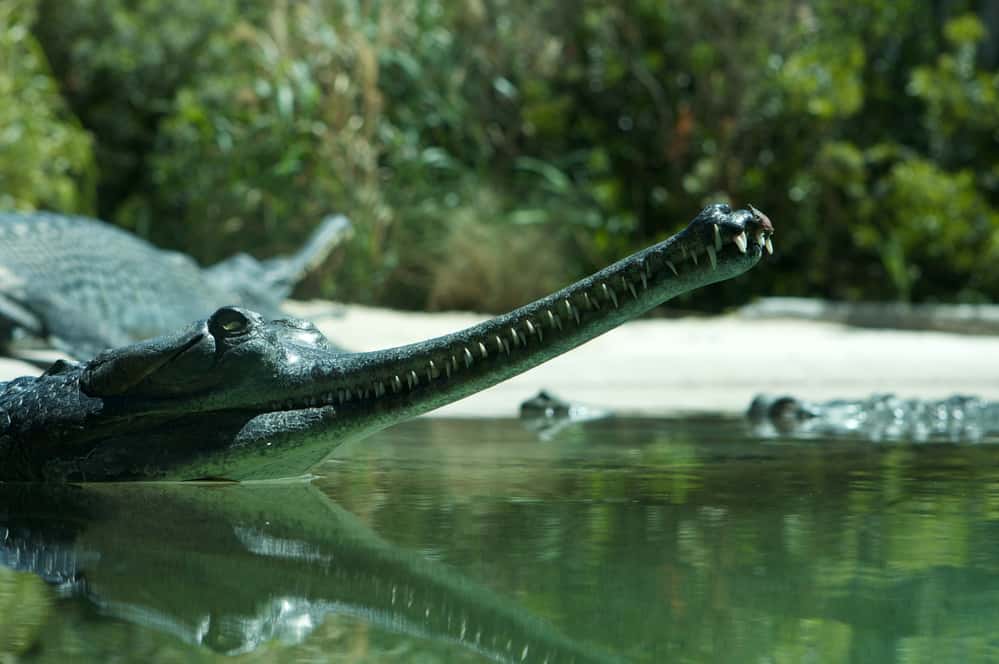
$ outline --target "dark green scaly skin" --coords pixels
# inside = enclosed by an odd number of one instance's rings
[[[375,352],[349,353],[334,351],[313,325],[300,321],[265,321],[256,313],[228,307],[176,334],[105,352],[86,364],[58,366],[42,377],[16,379],[0,390],[0,478],[77,481],[224,478],[235,480],[267,479],[302,475],[341,444],[475,393],[561,354],[682,293],[741,274],[758,263],[774,232],[769,220],[755,209],[732,211],[725,205],[708,206],[681,232],[540,300],[462,331],[410,345]]]

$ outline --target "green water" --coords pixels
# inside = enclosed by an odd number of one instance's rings
[[[576,426],[543,443],[516,421],[417,420],[357,444],[320,468],[314,482],[247,486],[143,485],[45,489],[0,487],[0,549],[8,568],[33,569],[37,574],[0,569],[0,661],[210,661],[225,653],[250,661],[415,662],[545,661],[726,662],[999,662],[999,445],[877,445],[854,441],[762,441],[750,438],[740,421],[697,420],[612,420]]]

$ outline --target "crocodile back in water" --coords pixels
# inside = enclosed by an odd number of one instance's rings
[[[104,349],[160,335],[204,316],[220,306],[237,303],[278,316],[280,304],[303,275],[322,260],[350,230],[350,223],[342,216],[327,217],[304,248],[295,255],[259,261],[243,253],[203,270],[187,255],[161,250],[114,226],[90,218],[49,213],[0,213],[0,345],[18,329],[77,357],[89,357]]]

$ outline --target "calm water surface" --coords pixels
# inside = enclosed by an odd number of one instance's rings
[[[251,661],[412,662],[934,662],[999,661],[999,446],[878,444],[866,442],[751,439],[741,421],[706,418],[679,420],[609,420],[572,427],[543,442],[516,421],[417,420],[356,444],[319,469],[313,482],[251,485],[144,485],[41,488],[7,485],[0,495],[0,661],[192,661],[232,656]]]

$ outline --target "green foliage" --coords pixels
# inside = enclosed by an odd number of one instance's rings
[[[982,146],[996,145],[995,132],[999,127],[999,72],[979,70],[976,66],[978,44],[984,39],[984,28],[978,19],[970,15],[963,15],[945,25],[945,33],[952,50],[940,55],[934,65],[914,68],[907,92],[923,101],[926,106],[925,122],[930,142],[930,155],[944,163],[974,163],[985,167],[994,163],[995,150],[981,150]]]
[[[43,44],[70,107],[96,138],[96,159],[100,171],[98,213],[105,218],[115,217],[122,202],[136,189],[148,188],[146,158],[156,138],[159,120],[172,109],[179,86],[203,74],[223,71],[235,45],[217,38],[243,14],[251,14],[255,2],[229,2],[211,3],[189,0],[40,0],[34,31]]]
[[[50,72],[45,55],[30,31],[35,12],[35,3],[31,0],[0,0],[0,97],[3,101],[0,105],[0,208],[54,208],[72,211],[89,211],[93,207],[95,174],[90,137],[67,111]]]
[[[359,231],[344,260],[311,284],[321,294],[399,306],[504,308],[675,231],[708,201],[753,202],[776,222],[778,257],[743,281],[726,283],[681,304],[712,308],[743,302],[747,291],[829,297],[975,301],[994,298],[999,284],[999,165],[999,72],[983,68],[979,51],[988,38],[985,25],[961,2],[949,3],[945,24],[931,2],[860,0],[847,11],[831,0],[667,4],[634,0],[599,2],[443,0],[366,3],[355,0],[207,3],[190,0],[42,0],[35,28],[71,107],[97,140],[99,213],[208,262],[247,246],[264,255],[293,248],[322,214],[340,210],[353,218]],[[74,152],[67,146],[56,160],[37,150],[18,158],[0,157],[0,174],[23,162],[40,166],[18,171],[61,191],[49,172]],[[39,107],[60,119],[58,99],[20,102],[8,124],[44,118],[25,109]],[[78,201],[51,197],[37,204],[79,209]]]
[[[847,238],[859,252],[852,255],[853,269],[869,260],[866,277],[882,276],[881,285],[843,281],[850,294],[870,298],[886,298],[978,301],[994,297],[999,280],[995,239],[999,223],[993,167],[999,145],[998,73],[977,70],[975,44],[983,37],[982,23],[968,14],[947,23],[944,29],[951,50],[938,55],[935,64],[913,68],[907,87],[909,96],[923,102],[922,122],[925,128],[921,145],[904,145],[889,136],[865,148],[849,142],[826,143],[818,154],[817,185],[823,209],[834,217],[852,216],[851,234]],[[876,272],[872,261],[876,259],[880,265]]]
[[[781,86],[788,92],[792,106],[824,119],[851,116],[861,109],[863,102],[862,74],[866,63],[865,53],[857,38],[843,43],[819,42],[789,55],[781,70]]]
[[[231,247],[241,243],[271,251],[289,249],[296,238],[302,238],[324,213],[347,211],[362,232],[351,257],[378,270],[388,213],[379,190],[376,140],[382,98],[376,86],[378,73],[370,43],[353,27],[360,19],[356,12],[319,13],[313,4],[276,5],[259,26],[239,21],[225,37],[234,56],[222,71],[207,74],[179,90],[171,113],[163,120],[148,163],[153,188],[130,197],[122,214],[134,226],[149,228],[152,236],[161,241],[171,238],[181,246],[198,248],[194,255],[206,261],[221,258]],[[153,223],[163,218],[185,220],[178,228]]]

